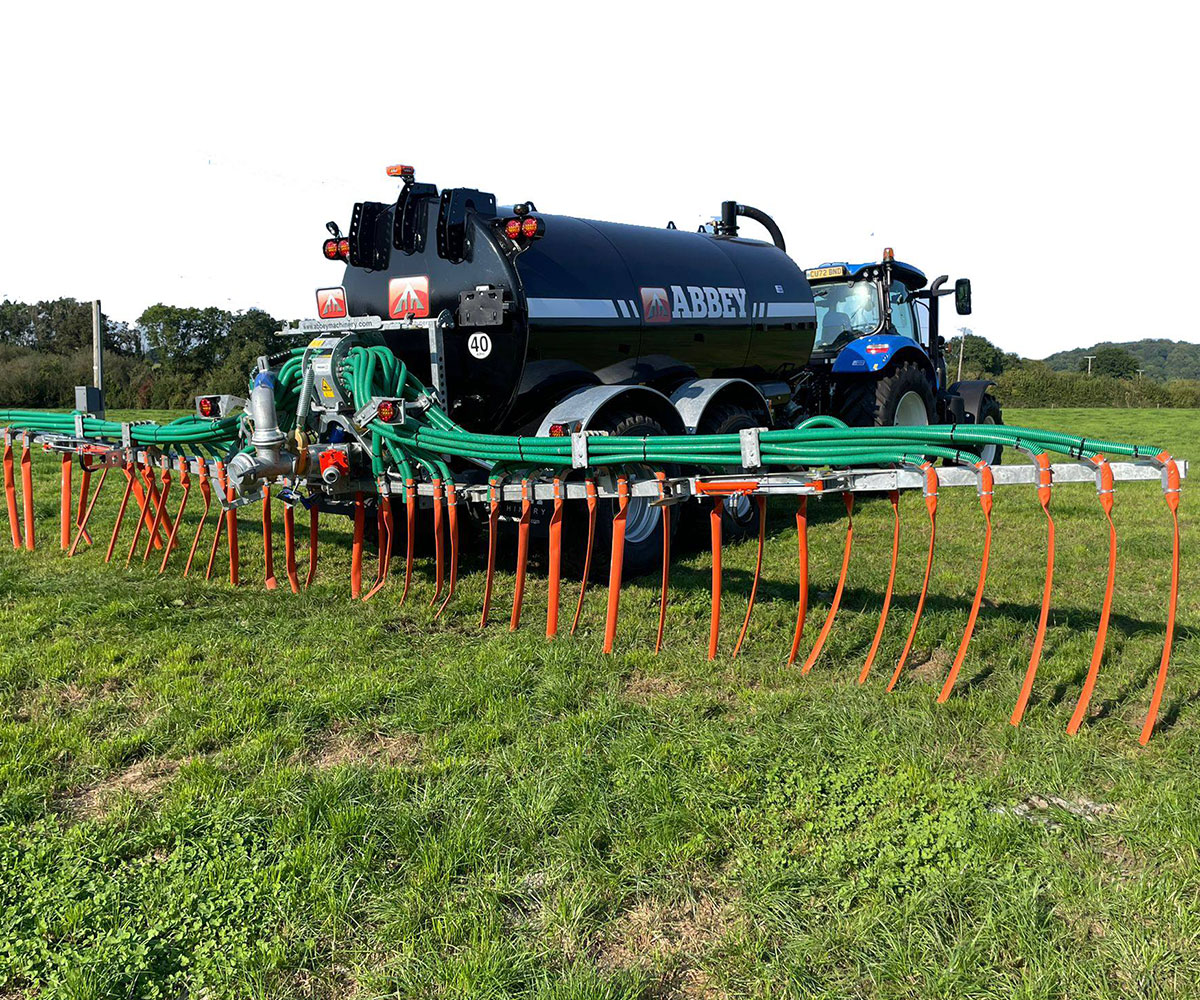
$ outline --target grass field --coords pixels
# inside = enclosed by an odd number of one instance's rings
[[[743,655],[729,659],[753,569],[753,545],[726,549],[723,655],[707,662],[708,554],[685,556],[675,571],[664,653],[653,656],[657,580],[626,588],[616,655],[601,655],[603,589],[597,587],[578,636],[543,640],[544,577],[533,575],[520,631],[501,626],[512,576],[498,581],[502,614],[486,633],[477,629],[483,574],[470,571],[445,617],[433,620],[428,562],[422,563],[416,601],[398,609],[395,588],[364,607],[348,601],[348,535],[330,518],[316,587],[302,596],[263,591],[256,507],[242,516],[243,585],[238,589],[143,568],[106,567],[95,549],[67,562],[57,550],[57,463],[38,458],[38,552],[0,552],[0,997],[1082,997],[1200,996],[1200,564],[1187,548],[1198,524],[1187,485],[1181,511],[1185,545],[1177,645],[1158,730],[1146,749],[1136,743],[1162,646],[1170,522],[1157,485],[1118,487],[1120,565],[1109,647],[1088,722],[1075,738],[1064,733],[1090,654],[1103,585],[1107,531],[1091,486],[1055,490],[1059,542],[1052,619],[1033,701],[1019,730],[1007,723],[1029,656],[1044,571],[1044,520],[1031,487],[997,491],[993,565],[980,624],[953,698],[933,704],[966,619],[982,541],[975,491],[943,491],[934,578],[911,669],[891,696],[883,692],[912,616],[927,536],[920,496],[904,497],[903,553],[892,616],[873,677],[854,683],[877,620],[892,535],[886,500],[861,503],[846,598],[824,655],[807,678],[784,666],[795,615],[795,531],[788,502],[774,509],[763,585]],[[1199,411],[1008,411],[1007,421],[1158,444],[1199,459]],[[812,606],[805,650],[823,621],[840,557],[845,517],[839,499],[811,505]],[[111,486],[93,526],[106,539],[119,492]]]

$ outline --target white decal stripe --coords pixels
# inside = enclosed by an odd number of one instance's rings
[[[816,318],[815,303],[791,302],[769,302],[766,308],[766,314],[768,318]]]
[[[538,298],[529,298],[527,302],[529,315],[536,318],[616,318],[618,313],[611,299]]]
[[[627,304],[625,300],[617,300],[617,304],[623,318],[629,318]]]
[[[629,304],[631,312],[631,316],[636,319],[639,318],[639,313],[635,302],[633,299],[629,300]]]

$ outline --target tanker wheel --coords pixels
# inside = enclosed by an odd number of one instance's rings
[[[1001,406],[995,398],[988,394],[983,397],[980,414],[977,423],[981,425],[999,426],[1003,423]],[[1002,463],[1003,445],[987,445],[980,449],[979,453],[984,462],[996,467]]]
[[[738,541],[757,536],[759,525],[758,506],[746,495],[725,498],[722,510],[722,537],[724,541]],[[737,434],[740,430],[764,426],[760,416],[742,407],[728,403],[718,403],[707,410],[697,430],[697,434]],[[708,538],[710,505],[707,501],[702,504],[691,503],[686,506],[695,513],[697,509],[702,516],[690,518],[693,527],[688,534]],[[710,469],[712,474],[726,475],[746,471],[740,467],[724,466]]]
[[[622,579],[631,578],[660,569],[663,543],[661,509],[650,505],[648,498],[630,497],[626,513]],[[610,436],[662,436],[667,434],[665,427],[651,416],[628,411],[616,411],[592,424],[589,429],[607,431]],[[592,579],[606,579],[610,564],[612,537],[612,520],[617,511],[617,502],[615,498],[598,500],[597,519],[592,562]],[[581,503],[572,504],[575,516],[565,532],[569,558],[577,572],[582,567],[587,532],[586,507]],[[664,471],[670,477],[677,471],[672,467],[655,468],[639,464],[621,466],[621,471],[640,481],[654,479],[656,471]],[[678,517],[672,517],[670,527],[672,539],[678,530]]]
[[[852,426],[926,426],[933,422],[935,401],[932,387],[923,370],[913,362],[903,362],[887,374],[876,378],[867,377],[847,379],[842,383],[837,416]]]

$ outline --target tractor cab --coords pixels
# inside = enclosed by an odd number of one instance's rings
[[[856,264],[840,262],[827,263],[807,271],[806,276],[813,290],[817,317],[817,333],[813,351],[827,357],[835,355],[851,342],[864,337],[898,336],[929,351],[929,314],[927,301],[916,296],[927,284],[926,276],[914,266],[888,258],[889,250],[883,262]]]

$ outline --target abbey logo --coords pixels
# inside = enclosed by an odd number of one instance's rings
[[[740,287],[688,286],[672,285],[669,289],[661,287],[641,287],[643,317],[647,323],[664,323],[676,319],[725,319],[746,317],[746,289]]]
[[[429,303],[430,296],[428,275],[392,278],[389,283],[389,317],[395,319],[403,319],[410,316],[416,318],[428,317],[430,308]]]
[[[321,319],[330,319],[345,318],[347,314],[346,294],[344,288],[338,287],[318,289],[316,293],[318,310],[318,314]]]

